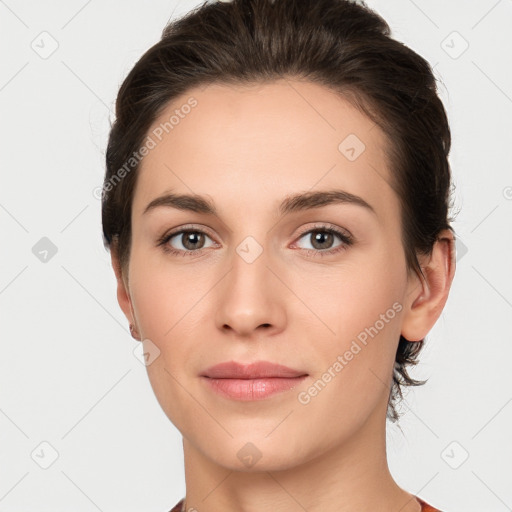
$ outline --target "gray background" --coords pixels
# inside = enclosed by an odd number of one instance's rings
[[[0,270],[1,355],[0,367],[0,511],[168,511],[185,493],[181,436],[162,412],[150,387],[145,367],[133,353],[137,343],[130,337],[126,321],[116,301],[114,276],[109,255],[102,246],[98,189],[102,184],[105,146],[115,97],[120,83],[142,53],[157,41],[168,18],[179,16],[199,3],[182,0],[151,2],[82,0],[43,2],[0,1],[0,98],[1,160],[0,217],[3,243]],[[425,57],[434,67],[451,124],[454,143],[450,158],[456,187],[455,206],[460,212],[454,225],[459,236],[457,272],[446,308],[430,335],[414,378],[429,378],[427,385],[408,393],[401,422],[402,431],[389,424],[388,453],[392,473],[401,486],[449,512],[512,511],[512,399],[510,363],[512,356],[512,179],[510,149],[512,141],[512,1],[374,0],[367,2],[388,20],[394,36]]]

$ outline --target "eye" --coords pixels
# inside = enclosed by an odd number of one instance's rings
[[[162,246],[164,251],[172,254],[185,256],[192,253],[196,256],[202,253],[204,249],[210,247],[205,245],[205,240],[210,238],[207,233],[199,229],[195,228],[193,229],[182,229],[169,234],[165,234],[158,242],[158,246]]]
[[[315,255],[319,254],[321,256],[337,253],[344,250],[349,246],[353,244],[353,239],[351,235],[331,226],[318,226],[313,229],[308,230],[301,235],[300,239],[304,238],[311,241],[312,249],[308,248],[303,249],[310,254]],[[333,248],[332,245],[336,237],[342,242]]]
[[[199,256],[205,249],[217,245],[205,231],[192,226],[188,228],[185,226],[179,230],[165,234],[158,240],[157,245],[162,247],[164,252],[180,256]],[[349,234],[331,225],[321,225],[302,233],[299,239],[310,239],[313,248],[302,248],[310,255],[316,256],[318,255],[323,256],[337,253],[343,251],[354,242],[353,237]],[[331,247],[336,238],[341,241],[337,246]],[[205,246],[205,242],[208,238],[212,243]]]

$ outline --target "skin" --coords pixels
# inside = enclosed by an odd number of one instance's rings
[[[157,346],[161,353],[147,368],[151,385],[164,412],[183,435],[187,509],[202,512],[382,511],[419,512],[420,504],[391,478],[386,459],[386,412],[394,360],[400,334],[413,342],[422,339],[434,325],[446,302],[455,269],[452,233],[443,231],[430,256],[420,258],[426,280],[407,270],[402,242],[399,199],[390,186],[391,175],[384,153],[388,140],[377,126],[340,96],[322,86],[308,82],[281,80],[253,86],[212,85],[193,89],[171,103],[151,129],[155,128],[193,95],[198,104],[142,161],[132,207],[132,245],[128,268],[120,270],[114,246],[111,255],[118,282],[118,303],[146,345]],[[239,402],[214,394],[198,375],[208,367],[230,359],[242,363],[264,360],[282,364],[309,374],[305,381],[292,390],[259,401]],[[358,334],[374,324],[396,302],[403,307],[308,404],[299,403],[298,394],[309,389],[349,347]],[[278,204],[292,193],[333,189],[342,189],[363,198],[376,212],[354,204],[336,204],[279,216]],[[171,190],[176,193],[194,193],[211,199],[219,211],[219,217],[161,206],[142,214],[149,201]],[[318,245],[309,231],[327,223],[349,232],[356,241],[339,252],[321,257],[318,253],[344,245],[337,236]],[[184,246],[189,239],[179,234],[166,244],[188,254],[177,256],[164,252],[156,240],[168,231],[185,225],[206,232],[206,238]],[[348,134],[355,134],[367,147],[353,162],[337,149]],[[250,235],[262,249],[261,255],[250,264],[235,250]],[[260,458],[254,465],[247,467],[236,454],[249,441]],[[198,257],[192,253],[203,247]]]

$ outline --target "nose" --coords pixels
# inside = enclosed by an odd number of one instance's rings
[[[250,239],[246,244],[241,244],[233,253],[230,260],[231,266],[221,283],[216,288],[216,324],[219,329],[236,333],[237,337],[252,337],[256,331],[264,331],[268,334],[274,334],[284,329],[286,317],[285,308],[287,289],[276,275],[279,271],[277,263],[271,262],[267,251]]]

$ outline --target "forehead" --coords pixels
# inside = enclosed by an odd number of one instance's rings
[[[388,140],[378,126],[340,95],[321,85],[310,82],[283,79],[274,82],[240,86],[216,84],[191,89],[170,103],[147,132],[153,146],[141,163],[133,207],[134,214],[141,214],[146,204],[156,196],[171,189],[182,192],[236,200],[247,209],[258,206],[242,202],[250,196],[259,196],[259,208],[264,197],[273,204],[290,193],[318,188],[342,188],[377,204],[397,200],[389,186],[390,178],[385,149]]]

